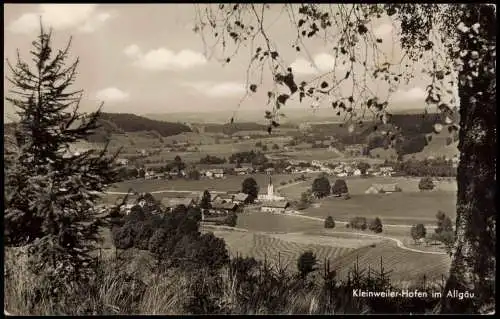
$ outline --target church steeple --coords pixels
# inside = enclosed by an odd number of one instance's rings
[[[272,182],[272,178],[273,177],[269,176],[268,193],[268,197],[270,198],[274,196],[274,188]]]

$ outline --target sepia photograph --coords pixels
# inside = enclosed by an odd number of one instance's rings
[[[186,3],[30,4],[4,3],[4,177],[4,277],[4,314],[8,316],[157,315],[190,315],[495,314],[496,234],[496,5],[483,3]]]

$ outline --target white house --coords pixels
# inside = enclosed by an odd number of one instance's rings
[[[285,213],[286,209],[290,206],[288,201],[280,201],[278,202],[266,202],[262,204],[261,209],[262,212],[281,213]]]
[[[396,192],[400,192],[403,190],[397,185],[399,184],[373,184],[372,186],[368,188],[365,192],[367,194],[387,194]]]
[[[124,158],[120,158],[116,160],[116,162],[118,165],[127,166],[129,164],[129,160]]]
[[[354,175],[352,176],[361,176],[362,174],[360,169],[355,169],[352,174]]]
[[[238,175],[244,175],[252,173],[253,169],[250,167],[237,167],[239,168],[234,168],[234,172]]]
[[[224,171],[223,169],[213,169],[211,170],[207,170],[205,174],[207,177],[214,178],[223,178],[225,176]]]
[[[393,168],[389,166],[385,167],[381,167],[380,166],[379,171],[382,176],[392,176],[393,172]]]
[[[244,204],[247,200],[249,196],[248,194],[243,193],[239,193],[235,195],[234,195],[232,199],[233,203],[240,204]]]

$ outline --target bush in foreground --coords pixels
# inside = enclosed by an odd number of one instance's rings
[[[349,280],[341,280],[335,277],[335,272],[330,270],[327,262],[323,268],[318,268],[316,277],[309,276],[304,279],[282,265],[272,265],[250,258],[235,257],[230,263],[225,263],[219,271],[213,272],[208,267],[165,269],[161,274],[150,268],[148,259],[141,258],[133,251],[118,258],[103,258],[95,270],[98,280],[90,283],[85,292],[71,289],[65,291],[72,303],[52,304],[46,302],[45,293],[33,294],[33,288],[39,278],[27,277],[23,271],[23,259],[12,255],[11,251],[6,251],[7,264],[5,282],[5,306],[12,314],[39,315],[93,315],[142,314],[146,315],[207,314],[323,314],[431,313],[438,302],[439,298],[352,298],[353,289],[380,291],[395,289],[390,282],[387,269],[362,269],[357,265],[349,271]],[[426,286],[406,287],[410,290],[416,289],[428,292],[441,290],[428,282]]]

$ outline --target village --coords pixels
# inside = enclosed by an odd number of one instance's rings
[[[201,207],[202,221],[206,223],[218,223],[227,216],[232,214],[249,213],[258,211],[275,214],[297,214],[296,201],[280,194],[279,189],[286,186],[307,181],[312,182],[312,177],[320,176],[366,178],[381,176],[390,177],[397,174],[392,166],[372,165],[357,161],[340,161],[335,163],[328,161],[313,160],[309,162],[305,161],[289,160],[280,165],[264,168],[250,164],[198,164],[190,169],[196,169],[198,173],[195,179],[208,181],[219,180],[224,180],[238,176],[251,178],[255,174],[264,174],[268,176],[266,187],[254,198],[248,194],[236,189],[232,191],[210,190],[203,190],[181,191],[167,190],[161,191],[161,197],[159,201],[163,207],[170,211],[181,205],[187,207]],[[139,180],[169,180],[171,186],[177,180],[188,180],[190,175],[187,168],[179,169],[175,167],[168,172],[159,172],[151,168],[146,168]],[[398,192],[402,190],[395,184],[374,184],[366,190],[367,194]],[[127,202],[122,207],[123,213],[128,214],[137,203],[141,206],[145,205],[144,194],[135,193],[128,197]],[[273,180],[273,174],[290,175],[290,182],[282,181],[276,189]],[[208,191],[210,204],[205,207],[199,206]],[[126,166],[126,161],[118,161],[121,165]]]

